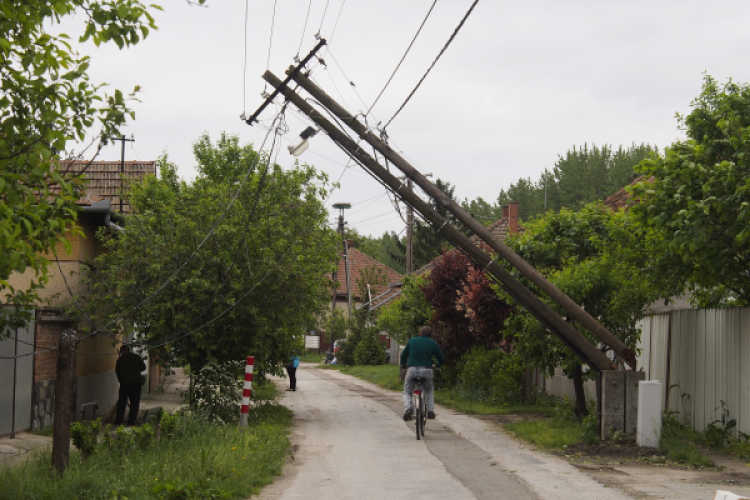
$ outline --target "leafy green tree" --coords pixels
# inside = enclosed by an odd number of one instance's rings
[[[67,246],[63,235],[68,230],[77,231],[75,202],[85,189],[85,182],[57,168],[58,153],[71,150],[71,144],[99,139],[99,147],[118,134],[127,117],[133,115],[127,104],[128,99],[119,89],[108,95],[103,93],[103,85],[90,82],[88,72],[90,61],[73,51],[65,34],[55,36],[47,32],[49,25],[66,17],[84,12],[88,17],[85,30],[79,41],[91,40],[97,45],[112,41],[121,48],[135,44],[156,28],[149,7],[137,0],[8,0],[0,6],[0,193],[0,296],[5,303],[17,306],[22,314],[8,314],[8,308],[0,308],[0,338],[30,316],[25,308],[38,300],[37,290],[46,283],[49,261],[42,256],[60,242]],[[33,270],[35,277],[29,290],[15,290],[7,281],[12,272],[22,273]],[[87,132],[97,126],[100,130],[93,139]]]
[[[607,145],[601,147],[584,145],[583,147],[575,147],[559,158],[552,171],[545,169],[536,183],[530,178],[522,178],[501,191],[497,199],[497,206],[505,205],[512,200],[519,203],[519,218],[525,221],[543,215],[547,210],[558,211],[563,208],[576,209],[595,201],[602,201],[628,184],[633,180],[636,166],[645,159],[655,154],[657,149],[647,144],[633,145],[627,148],[621,146],[616,150]]]
[[[86,309],[97,327],[116,324],[126,333],[133,333],[158,359],[188,364],[197,371],[206,364],[240,360],[254,353],[260,373],[281,368],[297,345],[294,339],[315,322],[330,298],[329,277],[338,257],[335,236],[326,227],[327,214],[322,202],[325,197],[326,177],[305,164],[283,169],[249,147],[240,145],[237,137],[223,135],[215,145],[204,135],[193,145],[199,173],[193,183],[175,182],[174,166],[163,156],[159,162],[161,180],[151,177],[132,191],[133,214],[129,217],[126,230],[106,240],[108,251],[95,262]]]
[[[630,189],[636,203],[630,211],[634,220],[663,237],[666,256],[657,273],[681,274],[686,288],[690,290],[697,305],[710,306],[731,304],[744,305],[750,303],[750,112],[750,87],[730,81],[723,85],[706,75],[701,93],[692,103],[693,110],[686,116],[677,117],[688,138],[668,147],[664,156],[648,159],[638,166],[647,179]]]
[[[404,345],[409,339],[418,335],[420,327],[428,325],[433,312],[425,298],[422,289],[428,279],[423,275],[405,276],[404,285],[401,291],[400,297],[381,309],[377,319],[378,327],[385,331],[400,344]]]
[[[633,349],[640,335],[635,323],[643,316],[643,307],[661,296],[661,291],[653,286],[648,278],[647,264],[649,256],[641,242],[639,233],[633,230],[625,212],[614,213],[601,205],[590,204],[578,211],[564,209],[557,213],[550,212],[545,217],[529,223],[526,233],[505,240],[513,249],[567,295],[583,307],[629,347]],[[515,336],[517,349],[528,365],[544,369],[550,374],[559,366],[573,382],[576,394],[576,411],[582,417],[588,414],[583,387],[583,381],[593,375],[584,371],[581,362],[558,338],[551,336],[540,323],[528,313],[519,309],[509,322],[508,327]],[[574,327],[596,345],[600,342],[577,322]],[[541,297],[563,317],[565,312],[547,297],[536,290]],[[506,295],[498,288],[501,298]],[[534,291],[532,283],[525,282]]]

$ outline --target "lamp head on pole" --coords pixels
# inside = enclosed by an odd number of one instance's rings
[[[291,155],[296,156],[301,155],[304,151],[308,149],[309,145],[308,139],[312,137],[317,134],[318,130],[313,127],[307,127],[300,135],[300,142],[288,146],[288,149]]]

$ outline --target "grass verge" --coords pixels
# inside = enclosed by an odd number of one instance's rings
[[[553,419],[521,421],[512,423],[504,424],[504,428],[520,438],[526,441],[543,448],[551,450],[561,450],[568,446],[574,445],[583,442],[584,429],[581,423],[573,420],[552,418]]]
[[[62,477],[57,477],[50,472],[50,451],[42,452],[22,464],[0,468],[0,498],[5,500],[26,499],[175,499],[214,498],[229,499],[250,497],[280,474],[289,446],[287,427],[291,424],[292,412],[282,406],[267,404],[252,409],[245,430],[232,426],[222,427],[210,424],[192,413],[181,416],[174,436],[151,444],[145,449],[133,449],[129,451],[111,451],[102,446],[85,461],[77,451],[72,451],[69,468]]]
[[[439,404],[467,414],[490,415],[499,415],[517,413],[528,413],[546,415],[554,414],[554,407],[548,405],[528,406],[515,405],[511,406],[505,406],[476,400],[452,388],[445,388],[435,390],[435,402]],[[359,366],[326,365],[318,368],[325,369],[334,369],[373,383],[384,389],[402,392],[404,383],[399,380],[399,367],[394,365]]]
[[[325,351],[321,351],[319,355],[316,349],[315,351],[305,351],[305,353],[300,356],[300,362],[307,362],[314,363],[323,364],[325,360]]]

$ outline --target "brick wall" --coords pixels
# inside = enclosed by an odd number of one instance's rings
[[[36,312],[36,322],[35,343],[37,351],[44,351],[36,353],[34,367],[34,380],[32,396],[32,430],[37,430],[51,425],[54,412],[54,387],[56,376],[58,348],[60,336],[63,330],[72,326],[72,321],[62,316],[60,310],[55,308],[39,308]]]

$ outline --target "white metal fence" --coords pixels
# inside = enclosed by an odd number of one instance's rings
[[[638,369],[645,371],[647,380],[660,380],[665,389],[674,386],[665,396],[662,407],[691,414],[695,429],[703,430],[707,424],[721,418],[722,400],[731,417],[737,419],[737,429],[745,433],[750,433],[750,308],[712,309],[674,311],[644,318],[640,324],[642,331]]]
[[[0,341],[0,357],[5,358],[0,360],[0,436],[30,429],[33,379],[34,358],[32,354],[34,350],[34,324],[32,320],[26,327],[12,332],[9,338]]]

